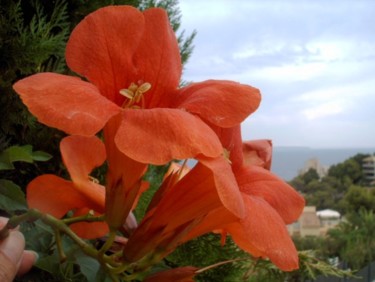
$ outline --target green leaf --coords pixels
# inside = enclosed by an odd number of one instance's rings
[[[55,254],[47,256],[38,259],[38,260],[35,266],[40,269],[52,274],[55,274],[59,272],[59,259],[57,255]]]
[[[82,273],[87,279],[89,281],[95,281],[95,279],[100,268],[100,265],[98,261],[91,257],[89,257],[81,252],[78,252],[75,256],[77,264],[78,264]]]
[[[33,162],[32,153],[32,146],[30,145],[26,145],[24,146],[12,146],[0,153],[0,170],[13,169],[14,169],[13,162],[18,161],[22,161],[26,162],[31,163]]]
[[[52,155],[49,154],[45,152],[41,151],[36,151],[32,153],[32,159],[36,161],[47,161],[52,158]]]
[[[3,179],[0,179],[0,209],[8,212],[11,214],[15,211],[23,210],[27,210],[27,205],[25,197],[25,195],[19,186],[14,183],[11,181]]]
[[[4,152],[0,154],[0,170],[5,170],[14,169],[14,167],[12,163],[9,159],[8,154],[5,154]]]
[[[95,280],[92,281],[99,282],[111,282],[114,280],[102,269],[104,268],[100,268],[96,276]]]
[[[5,150],[5,151],[8,155],[11,162],[20,161],[31,163],[33,162],[32,153],[32,146],[30,145],[26,145],[22,146],[12,146]]]
[[[32,145],[16,146],[16,145],[8,148],[0,153],[0,170],[5,170],[14,169],[13,162],[20,161],[29,163],[33,163],[35,161],[47,161],[52,158],[52,155],[42,151],[32,151]]]

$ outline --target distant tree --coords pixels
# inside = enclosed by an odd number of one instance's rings
[[[327,254],[333,257],[338,256],[342,261],[346,261],[351,268],[359,270],[371,262],[372,262],[375,257],[375,241],[373,237],[375,233],[375,215],[373,211],[362,209],[360,209],[358,213],[353,213],[347,216],[347,220],[342,222],[335,228],[328,231],[327,235],[326,248]]]
[[[340,203],[341,207],[346,214],[353,213],[357,213],[362,209],[375,212],[375,189],[367,189],[363,187],[352,185],[349,189]]]
[[[308,250],[322,250],[324,245],[325,239],[324,237],[316,236],[307,236],[303,237],[299,236],[296,236],[292,238],[294,243],[295,243],[296,248],[300,251]],[[318,256],[320,255],[318,251]]]
[[[305,196],[306,202],[307,200],[307,205],[309,205],[316,206],[317,210],[325,209],[330,208],[330,209],[334,209],[336,205],[336,193],[334,189],[326,183],[317,181],[311,181],[307,186],[308,192]]]
[[[360,160],[362,159],[357,155],[357,158],[356,156],[336,165],[331,166],[328,171],[328,176],[336,177],[336,178],[341,180],[342,181],[350,181],[354,184],[358,183],[362,180],[363,176],[361,164]]]
[[[307,186],[301,176],[296,176],[298,177],[293,178],[289,183],[291,186],[295,188],[295,189],[303,194],[305,194],[307,191]]]
[[[348,211],[348,206],[355,206],[359,203],[355,201],[353,191],[351,196],[353,199],[343,200],[350,187],[354,185],[364,185],[365,182],[362,171],[362,160],[369,155],[358,154],[340,163],[330,167],[327,176],[320,179],[319,176],[315,170],[311,168],[305,173],[294,178],[290,183],[293,187],[299,191],[305,196],[308,205],[312,205],[316,206],[318,210],[321,209],[328,208],[335,209],[341,212],[345,212]],[[349,204],[351,200],[354,204]],[[363,204],[365,201],[362,196]],[[358,211],[360,206],[356,207]]]
[[[318,181],[320,178],[317,172],[314,168],[310,168],[307,172],[304,173],[299,175],[293,179],[291,180],[290,184],[296,189],[302,193],[308,193],[308,184],[313,181]]]
[[[301,177],[305,184],[309,184],[310,182],[315,180],[316,181],[320,179],[320,177],[316,170],[317,169],[311,168],[306,172],[305,172]]]

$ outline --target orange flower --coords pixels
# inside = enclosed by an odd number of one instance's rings
[[[155,8],[141,12],[131,6],[109,6],[98,10],[86,17],[73,31],[68,42],[66,52],[66,61],[71,70],[86,78],[87,82],[76,77],[50,73],[41,73],[26,78],[16,83],[14,88],[32,113],[43,123],[71,134],[91,136],[104,128],[104,133],[109,165],[106,205],[107,218],[112,227],[118,228],[127,216],[140,188],[140,179],[146,168],[146,164],[163,164],[175,159],[193,158],[200,154],[209,157],[216,157],[222,154],[222,147],[215,133],[206,123],[225,128],[237,125],[259,107],[260,97],[259,89],[229,81],[218,81],[212,80],[192,84],[179,90],[179,85],[182,67],[177,40],[164,10]]]
[[[188,266],[184,267],[181,267],[157,272],[148,276],[144,281],[145,282],[172,282],[170,281],[177,282],[194,282],[195,280],[193,279],[199,269],[194,267]]]
[[[166,178],[161,187],[157,192],[149,206],[146,215],[138,227],[130,237],[127,244],[124,249],[124,256],[127,261],[134,262],[139,260],[147,255],[154,256],[154,255],[160,259],[172,251],[181,243],[188,232],[200,223],[202,219],[213,210],[217,209],[224,206],[236,207],[236,213],[239,216],[243,215],[244,211],[243,201],[239,192],[237,184],[228,162],[222,156],[216,159],[204,160],[196,165],[194,168],[178,181],[174,177],[179,178],[178,172],[170,175]]]
[[[224,148],[228,149],[233,171],[241,193],[245,208],[245,216],[241,218],[236,217],[226,209],[222,207],[213,210],[197,225],[189,231],[182,241],[186,241],[216,229],[221,232],[225,238],[226,233],[229,233],[237,245],[254,256],[268,258],[277,266],[284,271],[290,271],[298,268],[298,255],[294,245],[288,233],[285,225],[293,222],[299,218],[304,206],[304,198],[284,181],[257,164],[264,166],[270,162],[270,152],[269,148],[271,144],[267,141],[258,141],[250,145],[259,151],[250,154],[251,158],[246,159],[250,164],[246,165],[242,151],[240,128],[235,127],[228,130],[222,130],[220,135]],[[244,146],[247,157],[249,154],[249,142]]]
[[[51,73],[42,73],[31,76],[16,83],[14,88],[32,113],[44,124],[60,129],[70,134],[83,135],[93,135],[104,127],[112,116],[120,115],[120,119],[113,133],[116,145],[120,151],[130,158],[143,163],[163,164],[173,159],[183,159],[202,154],[209,157],[216,157],[222,153],[221,145],[214,133],[201,119],[206,120],[220,127],[229,127],[239,124],[258,107],[260,100],[259,91],[252,87],[229,81],[206,81],[178,89],[182,67],[177,41],[164,10],[155,8],[141,12],[131,6],[109,6],[98,10],[86,17],[73,31],[67,44],[66,55],[67,65],[75,72],[85,77],[89,82],[74,77]]]
[[[60,149],[63,161],[73,181],[69,181],[54,175],[47,174],[39,176],[30,182],[27,188],[27,201],[30,208],[36,208],[45,213],[50,214],[58,218],[62,218],[68,211],[74,210],[76,215],[81,215],[93,211],[100,214],[104,213],[105,188],[89,177],[90,172],[96,167],[100,166],[105,161],[106,155],[104,144],[96,137],[70,136],[64,138],[60,144]],[[108,232],[108,227],[106,223],[97,222],[95,223],[78,223],[71,226],[74,231],[80,236],[84,238],[96,238],[102,236]]]
[[[243,145],[242,150],[243,148],[244,161],[245,165],[256,165],[264,168],[268,170],[272,169],[271,168],[272,156],[272,141],[270,140],[250,140],[252,141],[247,141],[243,142]]]

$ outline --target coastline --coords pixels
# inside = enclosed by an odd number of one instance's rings
[[[303,169],[307,161],[311,159],[318,159],[323,166],[328,168],[332,165],[342,162],[349,158],[354,156],[359,153],[364,154],[375,154],[375,148],[321,148],[299,147],[282,147],[273,147],[273,156],[271,170],[273,172],[284,180],[289,181],[298,175],[299,170]]]

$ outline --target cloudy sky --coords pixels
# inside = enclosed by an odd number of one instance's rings
[[[260,89],[262,93],[262,102],[259,110],[243,123],[243,139],[252,139],[267,138],[272,139],[275,146],[307,146],[317,148],[328,147],[332,148],[375,147],[375,0],[353,0],[267,0],[262,1],[254,0],[180,0],[180,7],[182,14],[182,27],[188,34],[195,29],[198,33],[194,42],[195,48],[193,54],[185,68],[184,79],[190,81],[201,81],[207,79],[228,79],[251,85]]]

